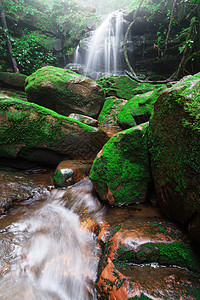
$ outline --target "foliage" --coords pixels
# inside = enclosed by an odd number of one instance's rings
[[[18,63],[19,68],[21,72],[28,75],[28,74],[32,73],[43,66],[47,65],[51,65],[56,63],[56,59],[52,52],[47,50],[38,44],[38,40],[34,32],[29,34],[26,30],[25,32],[26,34],[19,38],[15,38],[13,41],[13,54],[16,59]]]

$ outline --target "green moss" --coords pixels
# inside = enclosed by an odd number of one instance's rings
[[[91,180],[103,185],[104,187],[108,186],[114,197],[115,201],[115,205],[119,205],[127,203],[144,201],[144,192],[149,181],[149,176],[147,148],[146,139],[144,134],[147,127],[147,123],[140,128],[136,127],[121,132],[112,137],[103,147],[103,153],[100,158],[98,156],[94,162],[90,174],[90,178]],[[99,189],[100,197],[102,193],[101,189]]]
[[[23,145],[27,148],[42,147],[46,145],[52,146],[56,145],[60,142],[64,141],[66,134],[73,136],[77,133],[70,130],[70,126],[67,124],[73,124],[84,131],[95,132],[99,130],[82,123],[55,113],[55,112],[35,104],[26,102],[21,100],[16,100],[5,98],[4,101],[0,101],[0,112],[1,116],[0,129],[0,156],[10,155],[15,157],[19,150],[19,145]]]
[[[154,104],[158,97],[161,92],[161,90],[157,91],[151,91],[147,93],[136,95],[127,102],[123,107],[120,112],[118,116],[118,122],[124,127],[131,127],[135,125],[133,124],[137,125],[135,121],[134,116],[142,115],[146,115],[150,116],[153,112]]]
[[[117,124],[117,118],[120,111],[124,103],[124,101],[115,97],[108,97],[105,102],[98,118],[99,124],[101,126],[105,125],[109,125],[116,126]]]
[[[200,258],[198,254],[194,252],[190,245],[183,242],[175,242],[167,244],[158,242],[160,243],[149,243],[143,244],[137,252],[128,250],[128,248],[124,247],[117,250],[116,255],[117,259],[115,261],[116,266],[120,265],[120,266],[124,263],[146,263],[157,262],[164,265],[175,265],[188,268],[193,271],[198,272],[200,271]]]
[[[102,89],[97,86],[96,82],[92,80],[67,69],[63,69],[51,66],[47,66],[37,70],[36,72],[27,77],[25,90],[28,96],[28,100],[36,103],[40,103],[44,106],[56,110],[56,106],[64,107],[63,110],[69,109],[69,106],[72,105],[77,107],[82,108],[88,104],[92,104],[97,106],[102,104],[104,100],[104,93]],[[86,93],[81,91],[85,88],[85,92],[86,91],[89,85],[93,87],[93,91],[89,94],[85,95]]]
[[[138,83],[130,78],[130,77],[123,75],[118,76],[112,75],[107,75],[97,80],[97,82],[105,91],[107,96],[115,96],[118,98],[124,99],[128,100],[132,98],[134,95],[141,94],[151,91],[152,91],[162,86],[160,85],[154,85],[146,83]]]
[[[172,88],[168,89],[161,94],[156,102],[154,114],[150,122],[150,126],[148,131],[149,141],[149,149],[151,157],[151,164],[153,176],[160,202],[161,206],[164,206],[165,212],[170,216],[184,223],[191,218],[193,214],[200,211],[200,200],[199,202],[200,186],[199,182],[200,174],[200,159],[199,155],[200,143],[200,104],[199,100],[200,72],[194,76],[191,76],[175,84]],[[165,190],[164,195],[169,201],[164,200],[164,205],[162,198],[163,189]]]

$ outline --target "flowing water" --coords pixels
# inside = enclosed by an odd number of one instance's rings
[[[100,225],[103,212],[100,204],[92,191],[92,185],[89,179],[84,179],[66,191],[52,190],[50,198],[42,202],[35,203],[26,208],[23,206],[23,214],[19,220],[19,212],[12,215],[3,216],[0,220],[0,299],[13,300],[43,300],[47,299],[72,300],[79,300],[96,299],[94,284],[96,277],[98,261],[98,253],[96,236],[93,231],[94,227]]]
[[[82,63],[85,69],[85,75],[87,75],[94,71],[98,74],[97,77],[99,77],[103,74],[118,74],[121,70],[121,54],[123,47],[123,38],[124,40],[123,31],[124,26],[123,11],[115,11],[107,16],[99,26],[94,32],[89,43],[88,48],[86,55],[86,58],[83,63],[81,57],[79,54],[80,48],[78,44],[75,54],[74,62],[79,64]]]

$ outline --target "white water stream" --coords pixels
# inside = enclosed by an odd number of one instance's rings
[[[9,271],[4,276],[0,277],[0,299],[6,300],[81,300],[96,299],[94,284],[96,278],[98,259],[97,243],[95,234],[89,230],[89,222],[97,224],[101,221],[102,214],[101,205],[92,193],[92,185],[88,178],[78,183],[66,193],[63,191],[54,191],[49,199],[45,201],[40,209],[35,209],[27,210],[27,214],[18,222],[14,222],[5,228],[1,230],[0,249],[0,263],[8,266]]]
[[[123,13],[122,11],[115,11],[107,16],[94,32],[88,45],[88,49],[87,51],[85,60],[83,62],[79,54],[80,48],[78,44],[75,54],[74,63],[81,63],[84,65],[86,76],[92,71],[102,74],[116,74],[120,71],[121,65],[121,57],[120,52],[122,52],[124,35],[123,37],[123,28],[124,24]]]

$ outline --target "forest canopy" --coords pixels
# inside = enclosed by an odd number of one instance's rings
[[[164,53],[162,47],[166,47],[169,38],[175,27],[180,28],[180,32],[176,38],[180,37],[179,52],[183,54],[187,52],[186,60],[195,59],[199,56],[199,8],[200,0],[139,0],[132,1],[128,0],[67,0],[0,0],[0,7],[5,16],[6,26],[1,16],[0,29],[0,33],[2,37],[0,41],[0,70],[7,71],[13,70],[8,49],[8,41],[9,39],[13,57],[16,61],[20,72],[28,75],[44,65],[51,65],[65,67],[67,63],[71,61],[75,52],[76,47],[81,39],[88,36],[91,31],[95,29],[102,16],[114,10],[123,9],[127,15],[132,11],[136,10],[140,3],[147,13],[146,20],[153,20],[156,14],[161,15],[165,9],[166,15],[166,25],[160,22],[156,34],[156,40],[152,42],[160,53]],[[193,28],[191,28],[191,21],[193,17]],[[183,16],[187,22],[183,22]],[[196,37],[194,37],[194,32],[196,32]],[[190,35],[189,33],[190,29],[192,30]],[[176,7],[180,7],[177,11]],[[133,21],[130,18],[129,22]]]

